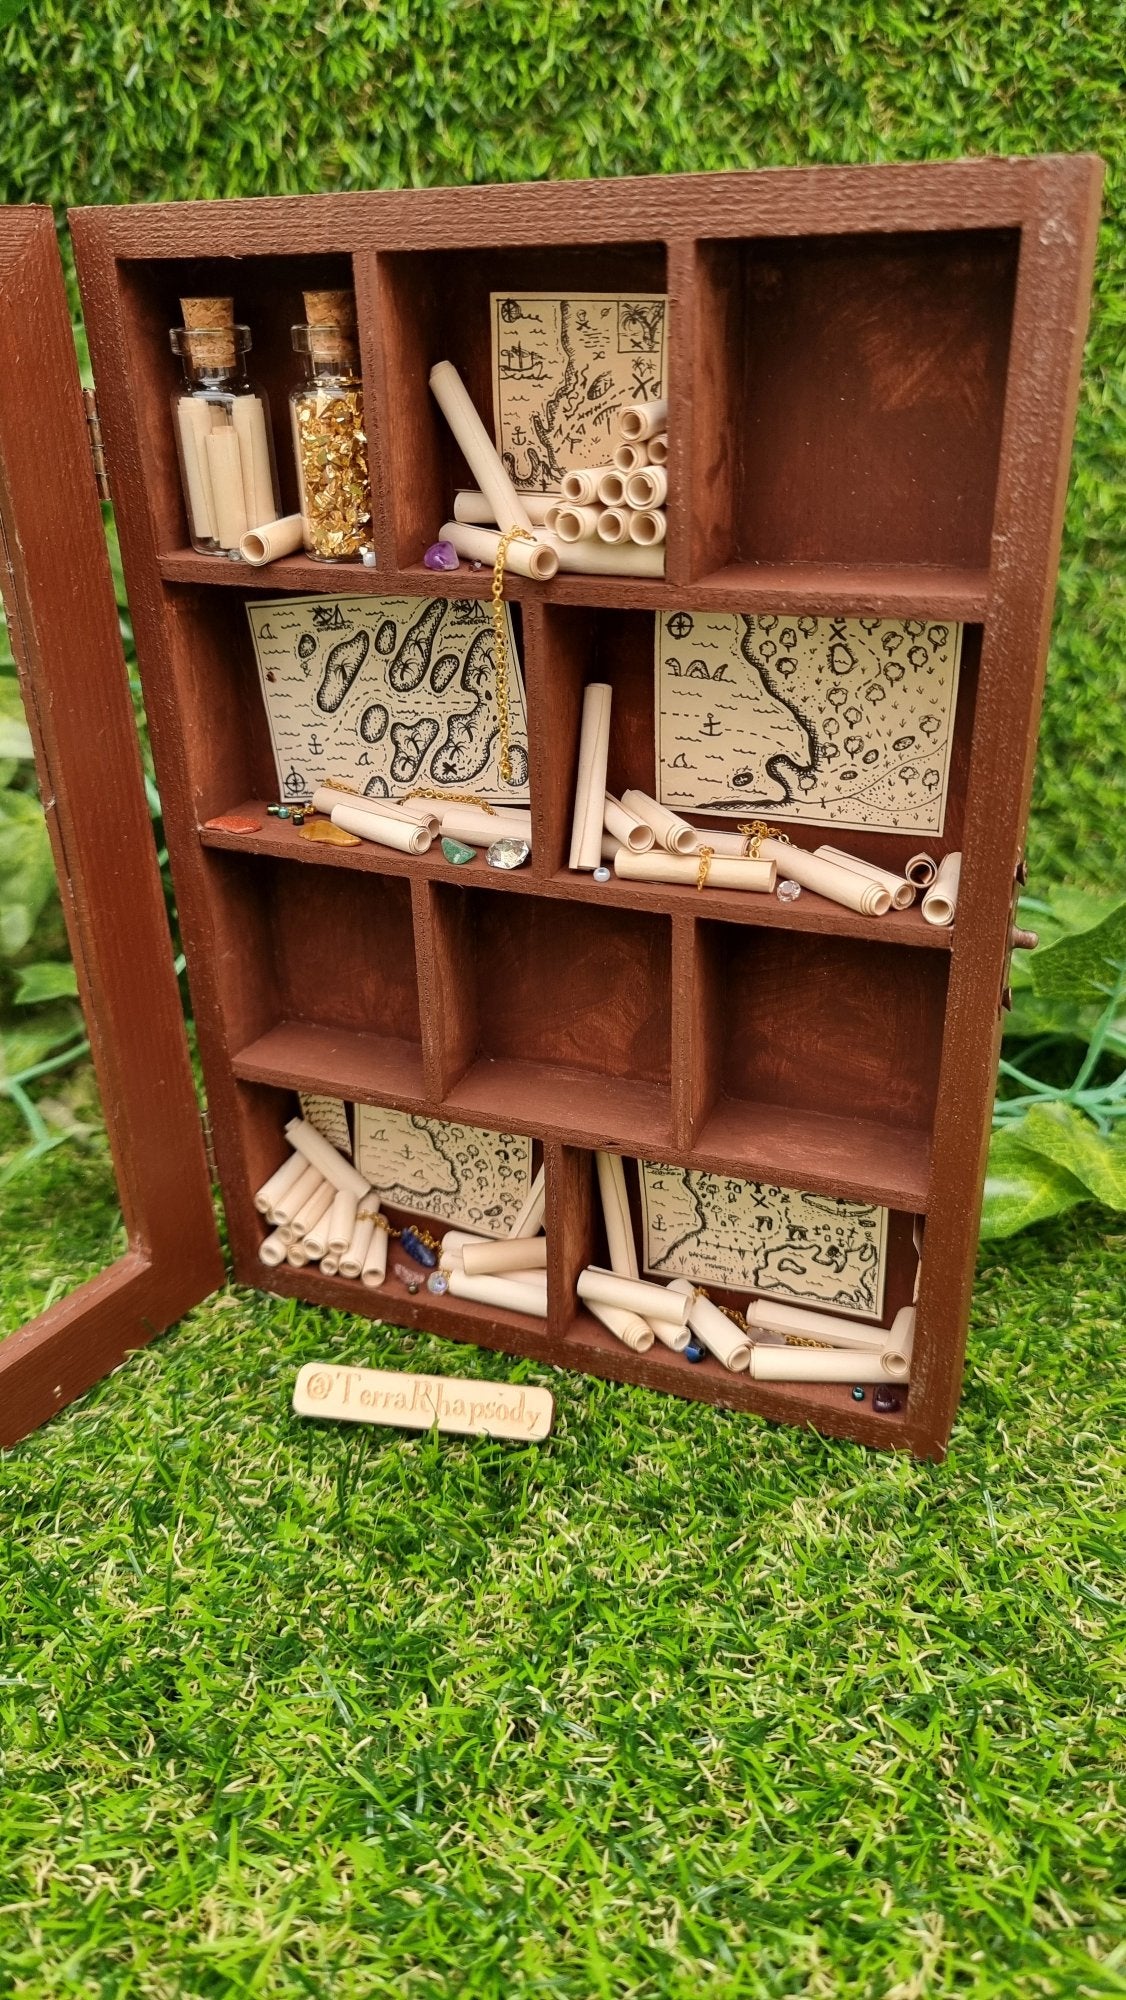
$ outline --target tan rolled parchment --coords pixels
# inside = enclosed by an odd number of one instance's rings
[[[596,540],[570,544],[553,541],[560,571],[571,573],[661,578],[664,574],[664,546],[645,548],[631,542],[613,545]],[[550,540],[554,539],[545,528],[540,533]]]
[[[916,894],[915,885],[905,877],[827,845],[822,845],[815,850],[815,855],[829,860],[843,868],[880,884],[889,891],[894,909],[905,909],[913,904]]]
[[[328,1248],[336,1252],[338,1256],[346,1252],[353,1236],[359,1203],[354,1193],[346,1189],[335,1191],[328,1219]]]
[[[191,527],[194,537],[199,541],[216,540],[214,505],[205,441],[212,428],[212,405],[203,397],[183,396],[178,403],[178,421]]]
[[[248,528],[275,522],[277,509],[268,444],[264,409],[260,399],[253,394],[234,397],[231,407],[232,424],[238,441],[242,479],[244,506]]]
[[[455,367],[449,361],[440,361],[430,371],[430,386],[477,482],[493,511],[493,518],[502,532],[515,526],[530,530],[532,524],[524,506]],[[443,528],[440,539],[452,539]]]
[[[318,1186],[310,1195],[288,1226],[284,1226],[279,1230],[289,1243],[304,1241],[310,1233],[330,1212],[336,1192],[331,1183],[322,1177]]]
[[[657,844],[670,853],[684,855],[696,852],[704,837],[699,830],[639,789],[631,788],[623,793],[621,803],[629,813],[652,830]]]
[[[351,1239],[339,1262],[339,1272],[341,1276],[353,1280],[359,1278],[367,1256],[375,1226],[374,1218],[369,1210],[362,1215],[358,1214]]]
[[[244,506],[241,462],[238,438],[233,425],[211,428],[204,439],[213,500],[217,542],[225,549],[238,549],[249,527]]]
[[[500,1276],[471,1276],[453,1269],[449,1275],[449,1292],[451,1296],[492,1306],[505,1311],[543,1318],[547,1316],[547,1300],[546,1283],[541,1287],[530,1277],[519,1279]]]
[[[852,873],[848,870],[796,846],[768,836],[761,841],[758,850],[760,859],[773,861],[782,877],[794,880],[804,888],[857,913],[872,917],[884,916],[891,908],[891,895],[882,884]]]
[[[545,1166],[541,1164],[531,1183],[527,1197],[509,1232],[511,1238],[525,1238],[537,1235],[543,1226],[546,1204],[546,1175]]]
[[[277,1202],[283,1197],[307,1169],[307,1163],[299,1153],[291,1152],[289,1156],[270,1176],[254,1194],[254,1205],[260,1214],[269,1215]]]
[[[547,1237],[537,1236],[463,1245],[461,1252],[461,1268],[467,1276],[482,1276],[515,1274],[526,1275],[534,1271],[547,1268]]]
[[[310,1163],[301,1155],[304,1160],[303,1172],[274,1204],[271,1214],[271,1219],[277,1228],[287,1231],[309,1197],[321,1186],[325,1179],[319,1167]]]
[[[330,1247],[328,1239],[331,1221],[332,1205],[331,1200],[323,1214],[306,1232],[304,1238],[304,1246],[311,1261],[320,1262]]]
[[[619,436],[627,442],[647,440],[667,431],[668,417],[668,398],[659,398],[651,401],[624,406],[618,413],[617,428]]]
[[[611,1268],[617,1276],[635,1280],[639,1279],[639,1267],[629,1205],[624,1163],[620,1156],[601,1151],[596,1152],[596,1168]]]
[[[907,1305],[897,1313],[889,1329],[760,1299],[751,1302],[746,1315],[754,1341],[761,1331],[802,1340],[809,1339],[825,1343],[832,1349],[875,1353],[886,1373],[882,1379],[905,1379],[909,1371],[915,1328],[915,1307]]]
[[[304,1241],[291,1242],[287,1245],[285,1262],[289,1266],[296,1269],[303,1269],[313,1260]]]
[[[447,804],[439,801],[442,835],[478,846],[486,846],[501,838],[511,838],[527,841],[531,846],[532,836],[531,811],[500,808],[491,810],[466,804]]]
[[[303,1119],[293,1118],[286,1124],[285,1133],[291,1144],[336,1188],[345,1188],[356,1194],[358,1201],[370,1193],[369,1185],[360,1174],[318,1130]]]
[[[612,458],[613,467],[627,477],[631,473],[642,468],[650,462],[650,446],[644,441],[619,443],[615,449]]]
[[[776,1381],[870,1384],[892,1381],[902,1382],[905,1376],[887,1370],[879,1353],[873,1350],[820,1350],[809,1348],[756,1345],[751,1348],[750,1373],[753,1379]]]
[[[688,1325],[705,1347],[731,1372],[744,1372],[750,1367],[751,1342],[747,1335],[709,1298],[697,1292],[689,1279],[677,1279],[670,1284],[670,1290],[685,1292],[691,1300],[688,1318]]]
[[[288,1245],[286,1238],[281,1231],[274,1231],[260,1244],[258,1253],[260,1261],[269,1268],[274,1268],[286,1261]]]
[[[458,524],[499,528],[488,499],[482,492],[472,489],[461,489],[455,496],[453,515]],[[545,524],[558,505],[558,496],[553,494],[541,494],[523,493],[520,497],[533,528]]]
[[[646,466],[632,473],[626,478],[625,495],[626,505],[635,510],[645,510],[663,507],[667,499],[668,487],[667,468],[660,466]]]
[[[922,851],[905,862],[904,876],[918,888],[926,889],[932,884],[937,873],[938,866],[931,856]]]
[[[376,812],[353,805],[337,805],[332,810],[331,819],[334,824],[364,840],[408,854],[421,855],[430,849],[434,839],[428,828],[414,820]]]
[[[555,511],[553,532],[561,541],[572,543],[597,537],[601,511],[597,506],[582,506],[569,504],[559,506]]]
[[[603,508],[621,508],[625,502],[626,476],[615,467],[611,466],[602,470],[598,476],[597,497]]]
[[[301,514],[293,514],[250,529],[243,537],[239,546],[243,560],[252,566],[263,566],[300,550],[303,545],[303,522]]]
[[[666,465],[668,454],[668,440],[667,433],[661,432],[649,438],[648,442],[649,462],[655,465]]]
[[[321,786],[314,789],[311,801],[314,810],[330,818],[335,807],[340,805],[414,823],[426,827],[433,836],[438,834],[441,824],[440,817],[431,804],[422,799],[393,800],[350,793],[331,786]]]
[[[564,474],[560,484],[562,499],[571,505],[592,506],[599,498],[599,485],[604,476],[615,469],[611,466],[596,468],[570,470]]]
[[[546,530],[541,530],[535,541],[515,540],[508,544],[505,563],[506,571],[545,582],[555,575],[561,563],[555,545],[546,538]],[[449,520],[440,529],[437,539],[450,543],[461,557],[490,566],[494,565],[501,537],[500,533],[487,528],[472,526]]]
[[[655,849],[648,853],[635,854],[623,846],[619,848],[613,863],[615,877],[627,880],[667,883],[697,887],[702,857],[694,854],[678,855]],[[744,859],[715,855],[708,861],[705,886],[709,888],[730,889],[769,894],[775,887],[776,871],[773,861]]]
[[[440,1266],[447,1271],[456,1270],[464,1271],[463,1250],[470,1245],[482,1245],[497,1240],[483,1237],[473,1232],[452,1229],[448,1229],[441,1239]]]
[[[612,836],[604,832],[602,836],[601,847],[602,862],[612,867],[616,855],[622,843]]]
[[[664,542],[667,531],[667,517],[662,509],[636,510],[630,517],[629,529],[631,541],[635,544],[648,547],[657,546]]]
[[[389,1238],[387,1230],[381,1226],[380,1221],[376,1221],[362,1265],[361,1280],[364,1286],[370,1289],[377,1289],[385,1281],[388,1257]],[[369,1202],[366,1206],[373,1210],[375,1216],[379,1215],[378,1203]]]
[[[600,864],[601,840],[605,802],[612,687],[604,683],[588,683],[584,695],[569,865],[572,870],[592,870]]]
[[[603,825],[606,833],[612,837],[616,845],[623,844],[635,852],[647,852],[653,847],[656,837],[652,827],[613,795],[607,792],[605,798]]]
[[[576,1288],[582,1299],[637,1313],[651,1323],[660,1338],[664,1338],[668,1328],[683,1330],[687,1327],[689,1300],[684,1295],[673,1292],[665,1286],[638,1279],[627,1278],[595,1266],[588,1266],[579,1275]]]
[[[648,1352],[654,1344],[655,1336],[653,1327],[639,1315],[586,1300],[586,1310],[631,1350],[638,1353]]]
[[[947,927],[954,921],[959,891],[962,857],[959,851],[946,856],[939,865],[933,883],[923,896],[921,910],[925,922],[936,927]]]
[[[609,546],[617,546],[630,543],[631,537],[632,511],[623,506],[608,506],[603,507],[599,513],[596,526],[597,539]]]
[[[320,1261],[320,1271],[322,1276],[335,1276],[339,1274],[340,1266],[340,1253],[329,1246]]]

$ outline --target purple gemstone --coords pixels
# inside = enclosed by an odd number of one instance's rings
[[[423,558],[423,566],[432,571],[454,571],[460,568],[459,558],[456,550],[449,541],[439,540],[426,549]]]

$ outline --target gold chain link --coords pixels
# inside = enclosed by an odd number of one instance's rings
[[[697,892],[702,891],[706,884],[711,861],[714,856],[715,849],[705,845],[698,850],[698,864],[697,877],[695,885]]]
[[[770,824],[761,820],[739,824],[738,830],[744,837],[744,858],[754,859],[758,857],[762,841],[769,836],[784,845],[792,844],[788,835],[779,829],[772,828]]]

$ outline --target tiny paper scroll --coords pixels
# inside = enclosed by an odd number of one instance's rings
[[[517,490],[557,492],[568,469],[606,466],[612,457],[620,409],[662,397],[665,377],[667,300],[664,294],[618,294],[494,293],[490,297],[494,407],[497,447]]]
[[[498,1238],[507,1236],[523,1210],[531,1188],[532,1139],[500,1133],[365,1104],[355,1106],[355,1158],[383,1204],[406,1209],[419,1216],[452,1223]]]
[[[510,611],[507,605],[512,783],[501,779],[493,635],[489,608],[479,600],[402,597],[287,598],[247,604],[282,799],[308,799],[320,785],[341,784],[362,795],[394,799],[419,787],[526,805],[529,797],[526,711]]]
[[[592,681],[584,689],[584,697],[569,865],[572,870],[592,870],[599,865],[605,801],[612,690],[608,684]]]
[[[538,1441],[550,1434],[555,1406],[550,1392],[540,1387],[410,1374],[313,1362],[301,1367],[294,1387],[293,1406],[296,1415],[367,1423],[423,1431],[435,1428],[440,1432],[521,1441]]]
[[[829,823],[835,826],[938,834],[943,825],[961,654],[962,626],[912,620],[844,619],[678,611],[657,616],[656,646],[657,796],[675,810]]]

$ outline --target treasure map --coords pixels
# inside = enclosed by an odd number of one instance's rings
[[[495,430],[498,450],[518,491],[557,492],[566,470],[608,465],[613,451],[616,413],[627,404],[656,399],[664,395],[667,307],[665,294],[581,295],[493,293],[490,299]]]
[[[398,798],[419,788],[470,794],[492,803],[529,802],[525,698],[508,607],[511,783],[502,781],[491,609],[479,600],[363,596],[272,600],[247,604],[282,800],[308,800],[316,786],[334,781],[370,797]]]
[[[363,1104],[355,1106],[356,1166],[385,1204],[501,1239],[508,1236],[525,1203],[531,1186],[532,1140]]]
[[[887,1209],[681,1168],[640,1162],[645,1271],[655,1276],[681,1277],[865,1319],[880,1320],[883,1308],[887,1222]]]
[[[299,1101],[303,1118],[324,1136],[347,1160],[352,1158],[351,1140],[344,1101],[327,1096],[299,1093]]]
[[[657,616],[656,627],[657,796],[673,810],[811,821],[845,827],[940,835],[943,829],[963,627],[916,620],[845,619],[680,611]]]

